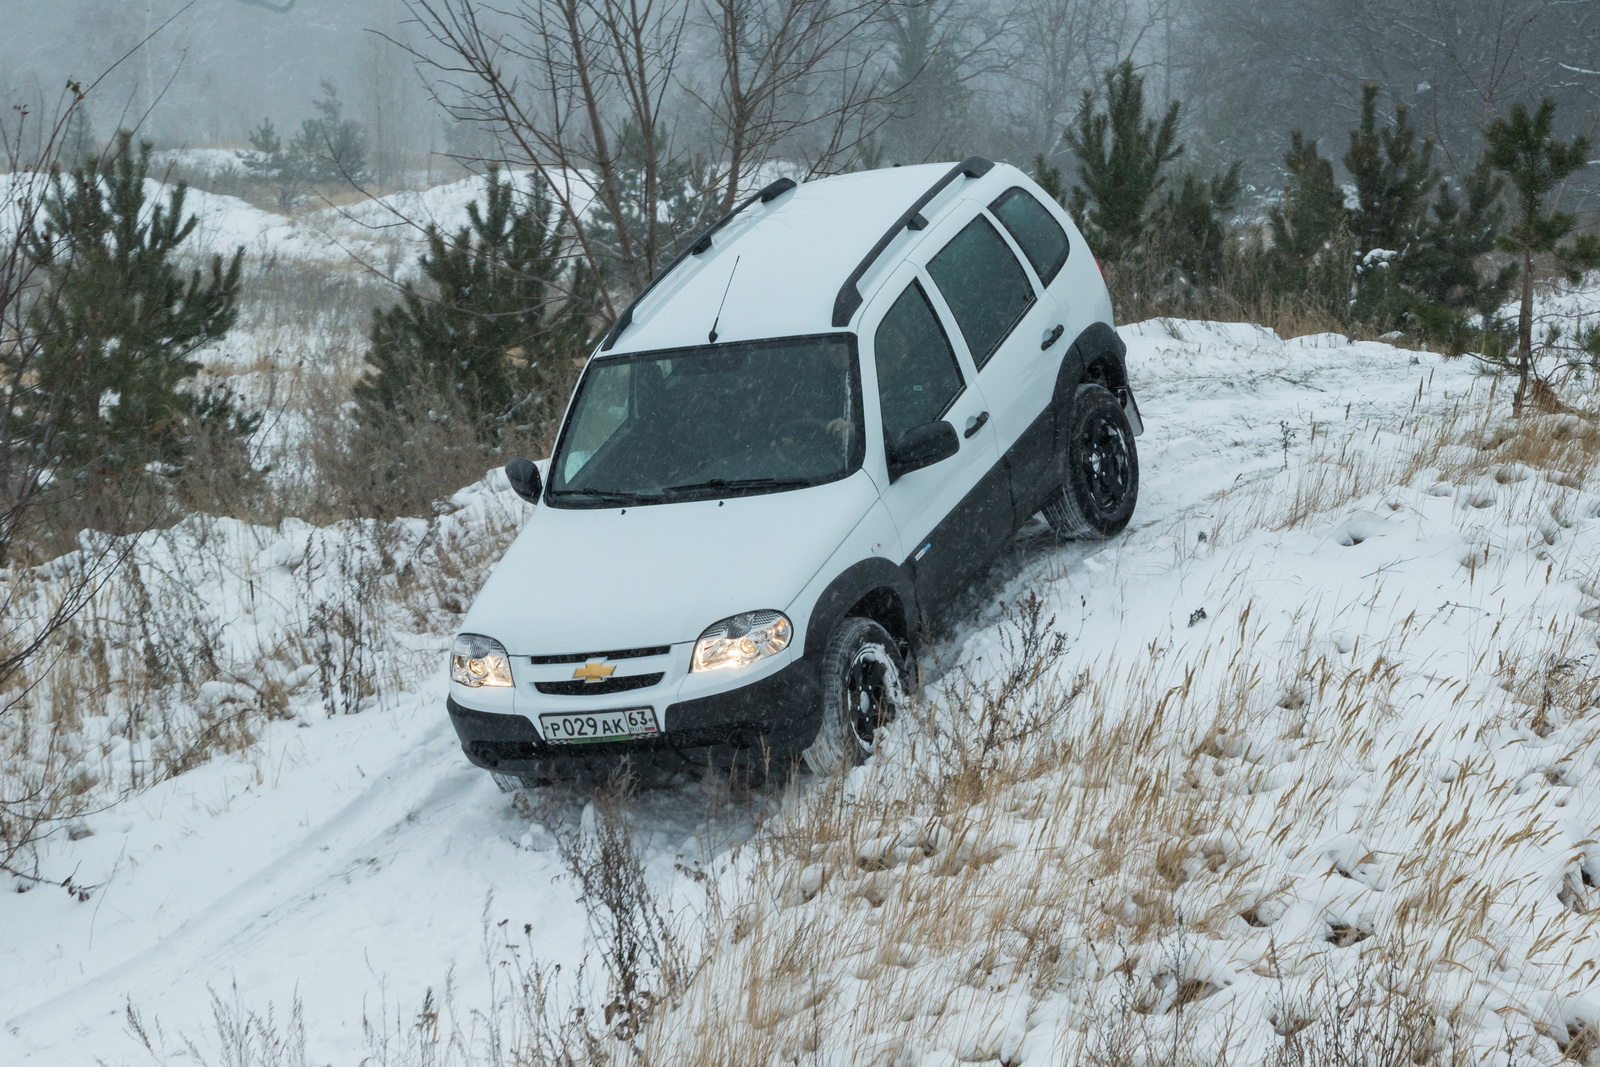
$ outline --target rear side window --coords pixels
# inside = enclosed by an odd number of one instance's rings
[[[948,303],[978,366],[982,367],[1035,300],[1034,292],[1022,267],[993,226],[981,215],[954,237],[929,263],[928,270]]]
[[[914,281],[894,303],[875,333],[874,349],[885,441],[890,446],[912,428],[938,419],[964,387],[953,349],[921,285]]]
[[[1020,188],[1011,188],[989,207],[1021,247],[1045,285],[1051,284],[1068,257],[1069,245],[1066,233],[1049,211],[1033,196]]]

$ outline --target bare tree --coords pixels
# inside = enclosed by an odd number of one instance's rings
[[[406,49],[426,67],[432,92],[454,118],[485,125],[497,133],[507,165],[533,167],[545,179],[571,225],[577,251],[608,284],[601,293],[605,314],[614,315],[617,296],[641,289],[672,254],[684,228],[671,212],[691,199],[704,207],[729,206],[761,170],[780,162],[809,173],[838,169],[870,126],[867,111],[882,98],[871,52],[859,39],[863,29],[882,17],[892,0],[558,0],[493,7],[478,0],[406,0],[426,42]],[[674,119],[708,132],[695,137],[672,135]]]
[[[706,22],[719,51],[715,94],[708,94],[691,84],[688,89],[710,114],[722,160],[716,178],[723,213],[732,209],[740,191],[753,183],[755,172],[781,146],[793,148],[798,134],[820,128],[823,132],[809,154],[808,169],[819,174],[840,169],[850,153],[879,121],[868,116],[869,107],[881,99],[879,84],[869,60],[871,32],[890,6],[882,0],[703,0]]]
[[[894,6],[884,37],[891,62],[888,103],[892,117],[885,127],[885,148],[894,162],[909,163],[970,155],[982,123],[973,120],[981,108],[985,88],[1008,79],[1017,56],[1010,13],[954,0],[907,0]]]
[[[412,122],[415,85],[400,61],[403,56],[381,39],[365,34],[358,66],[358,109],[366,128],[371,172],[379,185],[391,184],[401,175],[414,146],[415,128]]]
[[[1534,102],[1547,94],[1572,114],[1591,112],[1600,80],[1595,74],[1593,41],[1600,37],[1600,4],[1567,0],[1386,0],[1188,0],[1191,13],[1188,60],[1192,88],[1208,102],[1194,111],[1216,119],[1217,132],[1242,144],[1254,142],[1259,154],[1275,154],[1287,129],[1329,133],[1351,126],[1360,109],[1360,84],[1377,82],[1408,108],[1420,127],[1438,143],[1448,165],[1457,172],[1469,171],[1479,155],[1483,126],[1513,101]]]
[[[1125,55],[1137,37],[1138,22],[1128,0],[1021,0],[1013,10],[1007,49],[1014,58],[1007,72],[1006,108],[1019,156],[1027,158],[1040,153],[1049,158],[1057,152],[1062,134],[1077,109],[1082,92],[1097,85],[1101,73]]]

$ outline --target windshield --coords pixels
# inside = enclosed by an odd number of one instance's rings
[[[613,507],[770,492],[815,485],[845,477],[860,465],[863,451],[861,400],[853,334],[830,335],[672,350],[596,360],[584,375],[552,461],[549,503],[559,507]]]

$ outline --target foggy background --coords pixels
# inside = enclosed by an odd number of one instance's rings
[[[1363,80],[1382,85],[1385,114],[1395,102],[1412,106],[1412,123],[1441,144],[1437,163],[1458,174],[1477,160],[1484,122],[1514,103],[1556,98],[1561,132],[1595,134],[1600,119],[1600,0],[1019,0],[934,0],[893,5],[851,42],[870,51],[880,94],[873,143],[856,165],[955,157],[974,152],[1027,165],[1037,155],[1071,167],[1060,133],[1106,66],[1131,55],[1145,76],[1152,108],[1170,99],[1183,103],[1184,164],[1209,167],[1242,158],[1247,180],[1266,191],[1275,190],[1290,129],[1302,130],[1336,158],[1355,122]],[[46,4],[5,0],[6,33],[0,40],[0,86],[8,106],[48,111],[69,79],[94,79],[147,36],[153,38],[108,75],[86,104],[92,137],[103,142],[119,127],[136,127],[159,148],[218,146],[244,149],[248,133],[266,117],[288,132],[308,115],[323,78],[336,86],[349,117],[364,124],[379,180],[395,184],[408,172],[431,172],[449,153],[486,154],[482,132],[461,129],[431,97],[424,81],[440,79],[386,37],[427,48],[408,0],[115,0],[62,0]],[[692,0],[685,9],[684,50],[665,114],[673,137],[689,150],[695,146],[696,48],[714,48],[710,3]]]

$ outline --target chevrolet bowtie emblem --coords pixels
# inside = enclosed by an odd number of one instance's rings
[[[615,666],[609,666],[598,663],[588,663],[575,670],[572,677],[587,682],[596,682],[609,677],[616,671]]]

